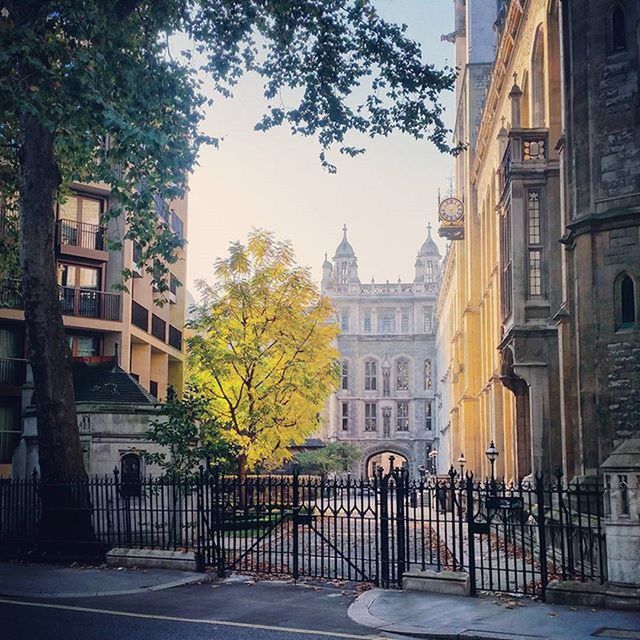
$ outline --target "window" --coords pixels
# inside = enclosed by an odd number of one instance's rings
[[[629,496],[627,475],[618,475],[619,499],[619,515],[629,516],[630,514]]]
[[[375,391],[377,388],[377,372],[376,361],[370,360],[365,362],[365,390],[370,391]]]
[[[426,262],[426,273],[425,278],[427,283],[431,283],[434,282],[434,269],[433,262],[429,260],[429,261]]]
[[[409,371],[408,360],[402,359],[397,361],[396,366],[396,390],[401,391],[405,391],[409,389]]]
[[[369,334],[372,332],[372,319],[371,314],[370,312],[366,312],[364,318],[364,333]]]
[[[432,400],[425,400],[425,428],[427,431],[431,431],[433,427]]]
[[[396,329],[395,312],[389,311],[384,311],[379,314],[378,319],[378,334],[386,334],[395,333]]]
[[[340,283],[343,284],[347,284],[348,280],[348,265],[346,262],[342,262],[340,268]]]
[[[59,284],[64,287],[78,287],[85,289],[98,290],[100,281],[100,270],[96,268],[86,267],[68,264],[62,264],[59,273]]]
[[[502,311],[503,319],[508,318],[512,312],[512,281],[511,220],[510,203],[507,203],[504,214],[501,219],[501,281]]]
[[[538,190],[529,190],[527,197],[527,232],[528,252],[527,256],[528,262],[528,291],[530,296],[538,296],[543,294],[542,259],[542,239],[540,206],[541,192]]]
[[[410,332],[409,331],[409,313],[407,312],[402,312],[401,317],[401,333],[405,334]]]
[[[348,390],[349,386],[348,367],[348,362],[343,360],[342,364],[341,377],[341,390]]]
[[[141,495],[141,459],[139,455],[135,453],[126,453],[121,460],[121,485],[120,492],[125,497],[133,497]]]
[[[365,405],[365,431],[369,432],[373,432],[377,430],[377,403],[370,403],[366,402]]]
[[[432,333],[433,329],[432,309],[424,309],[424,332],[428,334]]]
[[[426,359],[424,365],[424,390],[432,390],[432,363],[430,359]]]
[[[100,355],[99,345],[100,341],[98,336],[86,335],[76,335],[72,334],[67,336],[69,345],[73,356],[76,357],[91,357]]]
[[[396,419],[397,417],[396,425],[397,431],[405,432],[409,431],[409,402],[398,402],[396,410]]]
[[[171,212],[171,228],[180,238],[184,238],[184,224],[180,217],[174,212]]]
[[[59,219],[95,225],[99,225],[105,202],[101,199],[78,195],[70,195],[65,202],[58,205],[58,215]]]
[[[533,296],[542,294],[542,273],[541,268],[542,254],[540,249],[530,249],[528,257],[529,265],[529,295]]]
[[[341,421],[342,431],[349,431],[349,402],[341,402]]]
[[[341,328],[342,332],[346,332],[345,333],[349,331],[349,313],[347,309],[341,311]]]
[[[542,27],[538,27],[535,37],[531,66],[531,127],[545,127],[545,83],[544,60],[544,39]]]
[[[623,8],[617,4],[611,13],[611,52],[613,53],[627,50],[626,39],[626,35],[625,16]]]
[[[616,295],[617,301],[617,323],[618,328],[629,328],[634,326],[636,321],[636,312],[635,289],[633,279],[627,274],[623,274],[618,278]]]
[[[540,244],[541,239],[540,228],[540,208],[539,197],[540,195],[538,191],[530,191],[528,194],[528,240],[529,244]]]

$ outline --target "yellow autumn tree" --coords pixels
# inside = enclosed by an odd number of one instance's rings
[[[214,283],[198,282],[202,302],[195,308],[192,337],[188,340],[190,377],[207,399],[208,413],[218,427],[215,437],[221,437],[237,452],[238,474],[243,476],[258,465],[272,467],[289,458],[289,446],[300,445],[317,429],[319,413],[338,380],[338,353],[333,345],[338,329],[330,320],[333,312],[328,300],[320,296],[308,269],[297,265],[291,243],[276,240],[272,233],[255,229],[249,234],[247,243],[232,242],[228,256],[215,262]]]

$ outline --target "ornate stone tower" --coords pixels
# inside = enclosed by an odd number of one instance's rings
[[[440,252],[431,235],[431,224],[428,224],[428,236],[418,253],[415,265],[415,275],[414,282],[419,283],[436,283],[440,281],[441,256]]]

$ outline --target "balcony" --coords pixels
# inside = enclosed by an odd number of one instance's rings
[[[57,234],[58,250],[63,254],[78,256],[104,261],[108,260],[109,255],[105,248],[105,230],[103,226],[64,219],[57,221]]]
[[[151,334],[163,342],[167,341],[166,340],[166,322],[156,315],[152,313],[151,330]]]
[[[533,173],[546,170],[549,161],[548,130],[541,128],[536,129],[512,129],[509,135],[509,141],[504,153],[499,171],[501,187],[503,191],[513,176],[520,175],[529,175]]]
[[[60,301],[62,314],[77,317],[93,318],[112,321],[121,321],[122,317],[121,310],[121,294],[115,293],[70,287],[60,287]]]
[[[169,324],[169,329],[168,344],[172,347],[180,351],[182,350],[182,332],[175,327]]]
[[[26,382],[26,374],[27,360],[20,358],[0,357],[0,386],[9,386],[20,387]]]
[[[132,324],[148,333],[149,325],[149,313],[147,309],[135,301],[132,301],[131,320]]]

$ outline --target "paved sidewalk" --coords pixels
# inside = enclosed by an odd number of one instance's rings
[[[155,591],[202,581],[206,579],[205,575],[200,573],[154,569],[114,569],[98,567],[67,566],[11,563],[0,563],[0,596],[31,598],[65,598],[126,595],[148,591]]]
[[[499,597],[461,597],[419,592],[374,589],[363,594],[349,607],[349,616],[356,622],[385,633],[446,640],[472,640],[591,640],[595,638],[640,639],[640,613],[551,605],[528,600]]]

